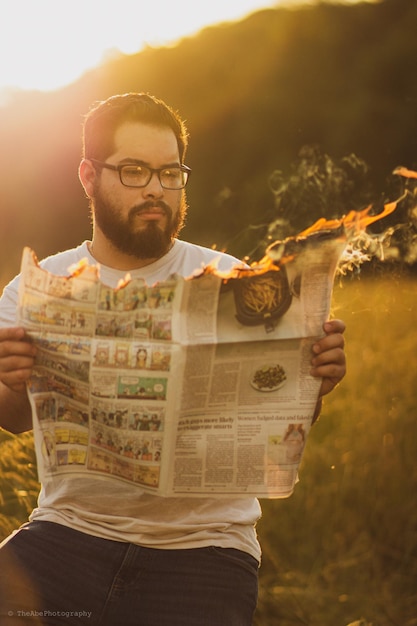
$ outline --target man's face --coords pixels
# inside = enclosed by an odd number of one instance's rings
[[[122,253],[142,260],[159,258],[169,250],[173,239],[181,228],[186,211],[185,190],[167,190],[161,186],[158,176],[154,174],[146,187],[136,188],[123,186],[117,171],[102,169],[101,174],[96,177],[91,201],[94,224],[111,244]],[[172,129],[133,122],[126,122],[117,129],[115,136],[115,152],[106,159],[107,163],[115,165],[136,163],[153,168],[171,167],[180,165],[177,141]]]

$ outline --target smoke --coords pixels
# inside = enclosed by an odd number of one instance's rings
[[[339,269],[341,275],[353,270],[358,271],[363,262],[372,260],[385,263],[394,263],[398,266],[413,267],[417,262],[417,173],[400,166],[395,169],[387,180],[391,188],[390,195],[397,197],[396,203],[397,207],[395,214],[386,220],[382,219],[380,223],[374,225],[374,232],[364,229],[348,242]]]
[[[370,203],[372,192],[368,165],[354,153],[337,160],[322,152],[317,145],[306,145],[300,149],[298,159],[292,166],[292,170],[287,177],[279,170],[274,171],[270,177],[269,182],[270,188],[275,198],[275,209],[278,217],[287,221],[289,230],[305,228],[321,217],[328,219],[339,218],[352,210],[360,210]],[[287,235],[294,234],[288,231]]]
[[[245,257],[249,262],[256,262],[272,249],[276,252],[287,239],[296,239],[310,231],[312,224],[314,230],[334,228],[344,225],[346,233],[346,247],[338,269],[340,275],[353,271],[358,272],[363,264],[370,261],[383,262],[399,262],[410,266],[417,262],[417,173],[398,166],[388,177],[385,190],[377,192],[373,186],[370,169],[364,160],[353,154],[336,159],[322,152],[318,146],[307,145],[302,148],[288,175],[279,170],[274,171],[269,178],[269,186],[274,198],[274,211],[269,223],[250,227],[244,231],[247,236],[262,233],[256,244]]]

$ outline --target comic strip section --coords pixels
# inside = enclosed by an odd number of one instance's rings
[[[126,480],[155,489],[159,486],[167,403],[169,399],[171,375],[175,365],[176,346],[172,342],[172,309],[175,298],[176,281],[165,283],[159,287],[149,287],[141,280],[131,281],[119,289],[113,290],[98,282],[97,277],[90,269],[69,278],[53,276],[38,267],[26,273],[24,293],[21,302],[21,318],[39,346],[36,366],[30,384],[31,400],[36,411],[42,451],[44,477],[65,472],[92,471]]]

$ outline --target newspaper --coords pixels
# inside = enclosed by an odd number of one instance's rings
[[[328,318],[335,270],[346,241],[334,236],[307,239],[281,263],[246,271],[235,270],[227,278],[211,266],[187,279],[176,275],[154,286],[128,277],[116,290],[100,282],[98,267],[83,263],[67,277],[53,275],[40,267],[31,249],[24,249],[19,296],[19,321],[34,339],[39,349],[28,390],[33,412],[40,481],[44,482],[64,474],[93,474],[136,484],[147,493],[163,496],[192,496],[235,497],[253,495],[264,498],[288,497],[293,490],[318,397],[321,380],[310,376],[312,344],[323,334],[322,323]]]

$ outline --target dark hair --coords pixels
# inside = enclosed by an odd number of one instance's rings
[[[115,151],[114,140],[116,129],[125,122],[139,122],[160,127],[167,127],[173,130],[177,141],[180,159],[183,163],[188,141],[188,136],[185,124],[178,114],[163,101],[145,93],[132,93],[115,95],[104,101],[100,101],[95,103],[85,117],[83,128],[83,157],[104,160]]]

